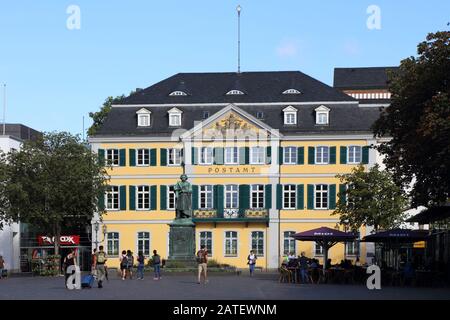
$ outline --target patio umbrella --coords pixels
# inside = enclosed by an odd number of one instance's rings
[[[368,235],[363,238],[362,242],[382,242],[409,243],[413,243],[419,241],[427,240],[429,231],[427,230],[422,230],[400,229],[398,228],[390,230],[378,232],[374,234]]]
[[[323,249],[324,253],[324,258],[323,269],[325,272],[326,264],[328,257],[328,250],[336,244],[340,242],[344,242],[351,241],[358,237],[353,233],[344,232],[326,227],[322,227],[314,229],[294,234],[292,237],[297,240],[302,241],[314,241],[321,245]]]

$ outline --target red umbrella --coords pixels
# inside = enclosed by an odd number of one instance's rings
[[[323,268],[325,271],[326,263],[328,259],[328,250],[333,246],[339,242],[344,242],[351,241],[357,238],[357,234],[344,232],[326,227],[322,227],[314,229],[294,234],[292,237],[297,240],[302,241],[314,241],[321,245],[324,251],[324,261]]]

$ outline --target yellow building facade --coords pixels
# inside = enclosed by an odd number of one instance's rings
[[[105,210],[104,216],[93,219],[105,225],[107,231],[102,243],[106,247],[110,266],[118,266],[120,252],[125,249],[150,255],[154,249],[164,258],[169,258],[169,224],[175,217],[175,196],[171,187],[178,181],[181,174],[186,173],[193,188],[192,204],[195,226],[196,248],[206,244],[211,259],[241,268],[247,267],[247,257],[251,249],[258,255],[257,266],[267,270],[278,267],[284,255],[305,253],[307,257],[323,258],[321,248],[313,242],[296,242],[291,236],[296,233],[324,226],[332,228],[338,227],[339,216],[332,214],[344,186],[335,175],[350,172],[353,167],[361,163],[370,167],[375,161],[375,153],[368,147],[375,142],[366,125],[374,118],[372,110],[367,113],[358,106],[358,102],[337,91],[332,101],[295,101],[298,97],[288,96],[285,102],[283,92],[291,87],[287,85],[275,89],[282,97],[277,102],[241,102],[240,93],[226,101],[189,102],[172,99],[171,93],[179,91],[189,96],[195,96],[194,83],[185,75],[181,88],[178,82],[164,92],[167,100],[152,102],[152,97],[163,90],[158,84],[142,91],[151,91],[140,101],[129,100],[114,106],[103,127],[89,142],[100,158],[109,162],[110,189],[100,201]],[[359,257],[362,263],[372,256],[373,248],[369,245],[357,241],[350,243],[337,245],[330,249],[329,256],[334,263],[344,259],[355,259]],[[250,96],[253,78],[241,91],[243,81],[230,80],[232,90],[223,86],[224,95],[233,90]],[[349,118],[365,123],[356,127],[346,128]],[[370,231],[363,228],[360,232],[361,239]],[[298,76],[287,74],[290,79]],[[300,78],[297,83],[308,80]],[[358,115],[368,119],[358,119]]]

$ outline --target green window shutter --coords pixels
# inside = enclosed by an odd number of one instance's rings
[[[100,211],[104,211],[105,207],[105,195],[104,193],[100,193],[98,197],[98,210]]]
[[[248,185],[239,185],[239,211],[242,215],[250,206],[250,186]]]
[[[334,184],[330,185],[329,186],[329,209],[333,209],[333,211],[336,207],[336,185]]]
[[[214,164],[219,165],[223,165],[224,163],[224,149],[219,147],[215,147],[213,153],[214,151]]]
[[[272,153],[272,149],[269,145],[269,147],[266,147],[266,164],[271,164]]]
[[[330,147],[329,150],[330,148],[329,160],[329,164],[336,164],[336,147]]]
[[[196,185],[192,185],[192,208],[193,210],[197,210],[198,208],[199,190],[199,187]]]
[[[198,148],[192,147],[192,151],[191,156],[192,163],[193,165],[197,165],[198,163]]]
[[[346,202],[346,185],[344,184],[340,184],[339,187],[339,202],[343,204],[347,203]]]
[[[122,166],[126,166],[126,149],[120,149],[119,152],[119,165]]]
[[[314,185],[307,184],[307,208],[310,210],[314,209]]]
[[[167,210],[167,186],[163,185],[161,185],[160,188],[160,210]]]
[[[98,158],[99,162],[101,165],[105,165],[105,149],[98,149]]]
[[[282,186],[281,184],[277,184],[277,200],[276,207],[279,211],[280,210],[283,208],[283,197]]]
[[[245,164],[249,164],[250,162],[250,149],[249,147],[245,147]]]
[[[304,147],[298,147],[297,150],[297,164],[302,165],[304,164]]]
[[[297,185],[296,190],[297,200],[297,204],[296,202],[297,209],[302,210],[304,209],[304,186],[303,184],[299,184],[300,185]]]
[[[278,161],[278,162],[280,165],[283,164],[283,155],[284,157],[283,152],[284,151],[283,147],[280,146],[279,148]]]
[[[129,158],[130,166],[136,166],[136,149],[129,149]]]
[[[218,216],[221,217],[223,216],[224,206],[224,200],[223,196],[224,192],[224,186],[222,185],[214,185],[214,207],[217,211]]]
[[[368,164],[369,162],[369,148],[368,146],[364,146],[363,148],[362,146],[362,163],[364,164]]]
[[[155,148],[149,150],[150,156],[150,166],[156,166],[157,158],[157,149],[153,149]]]
[[[129,186],[129,209],[132,210],[136,210],[136,187],[134,186]]]
[[[308,164],[314,164],[315,162],[315,148],[313,147],[308,147]]]
[[[156,210],[157,208],[157,187],[158,186],[154,185],[150,187],[150,210]]]
[[[342,164],[346,164],[347,162],[347,147],[345,146],[341,146],[340,149],[340,163]]]
[[[160,148],[160,165],[163,166],[167,166],[167,150],[166,148],[162,148],[161,150]]]
[[[120,205],[120,210],[126,210],[126,186],[121,186],[119,187]]]
[[[267,184],[266,186],[265,184],[265,208],[267,209],[271,209],[272,207],[272,186],[271,184]]]
[[[239,151],[239,164],[243,164],[247,163],[245,161],[245,147],[240,147],[238,151]]]

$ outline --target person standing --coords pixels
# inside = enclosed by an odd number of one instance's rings
[[[134,262],[134,258],[133,254],[131,250],[127,250],[127,263],[126,270],[129,276],[130,281],[132,279],[133,271]]]
[[[250,253],[247,258],[248,262],[247,263],[249,266],[250,275],[251,277],[253,276],[256,263],[257,257],[253,250],[251,250]]]
[[[64,268],[65,282],[66,288],[67,286],[67,281],[70,275],[67,271],[70,266],[75,266],[76,264],[75,250],[73,249],[71,249],[69,253],[64,259],[63,264]],[[76,271],[74,270],[73,270],[72,274]]]
[[[98,288],[102,288],[103,287],[103,283],[106,273],[106,266],[107,256],[103,249],[103,246],[99,246],[99,251],[95,254],[96,256],[94,260],[96,273],[97,273]]]
[[[127,252],[124,250],[123,250],[119,259],[120,259],[120,268],[121,272],[122,280],[125,280],[127,273]]]
[[[97,249],[95,248],[94,247],[93,252],[91,256],[91,274],[95,277],[96,277],[95,262]]]
[[[152,262],[154,270],[154,280],[159,280],[161,279],[160,270],[161,261],[160,256],[157,254],[157,250],[153,250]]]
[[[142,252],[143,251],[139,251],[137,261],[138,261],[137,276],[139,280],[143,280],[144,278],[144,271],[145,261],[145,257]]]
[[[300,274],[300,278],[302,283],[305,284],[308,282],[308,259],[305,255],[305,252],[301,252],[301,256],[298,261],[298,263]]]
[[[196,257],[197,255],[198,271],[198,284],[201,284],[201,277],[203,273],[204,278],[204,282],[205,284],[208,282],[207,277],[207,264],[208,256],[207,258],[208,253],[205,247],[205,245],[201,245],[201,249],[197,252]]]
[[[5,262],[3,258],[4,257],[0,255],[0,279],[2,279],[3,275],[3,270],[6,270],[5,266]]]

